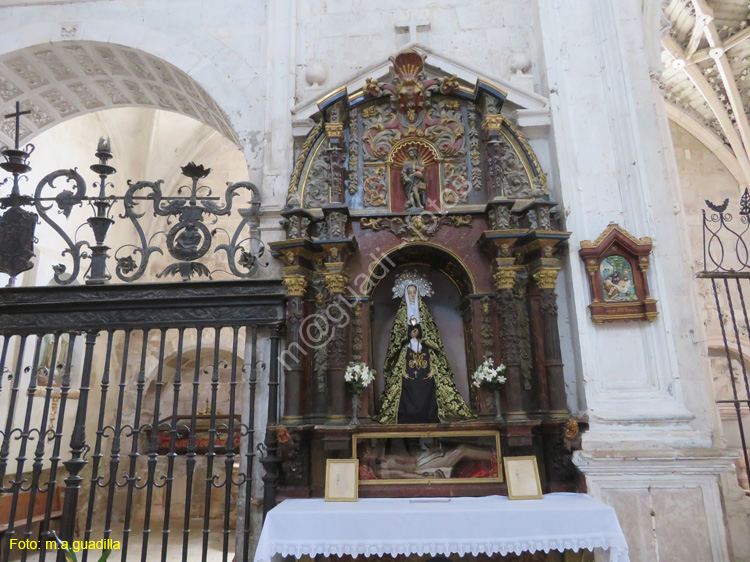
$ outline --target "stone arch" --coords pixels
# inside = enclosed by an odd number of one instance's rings
[[[227,7],[215,6],[202,17],[203,25],[196,21],[190,10],[175,10],[166,18],[163,3],[146,3],[134,11],[130,3],[103,3],[70,5],[39,10],[32,7],[13,8],[19,15],[0,20],[0,55],[40,44],[74,41],[90,41],[122,45],[149,53],[173,65],[189,75],[205,89],[227,115],[248,158],[262,151],[258,139],[264,125],[263,113],[248,110],[265,94],[266,86],[265,80],[252,80],[266,71],[266,57],[246,58],[248,52],[210,30],[223,29],[233,16]],[[243,22],[260,33],[264,29],[267,13],[262,10],[247,10],[242,13]],[[248,49],[260,49],[247,37]]]
[[[32,46],[0,55],[0,110],[5,114],[11,113],[16,103],[32,113],[21,117],[20,138],[23,142],[46,130],[67,120],[96,111],[119,107],[146,107],[170,111],[191,117],[212,127],[239,146],[239,138],[228,118],[213,98],[194,78],[170,63],[150,53],[119,44],[90,41],[65,41]],[[0,143],[12,145],[15,125],[12,120],[4,120],[0,125]]]

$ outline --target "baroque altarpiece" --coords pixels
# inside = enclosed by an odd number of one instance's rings
[[[502,107],[507,94],[499,87],[481,79],[472,84],[425,65],[422,54],[410,50],[393,57],[389,76],[368,78],[356,92],[341,88],[319,101],[315,123],[299,149],[283,214],[286,239],[271,244],[274,256],[281,262],[287,291],[286,348],[283,353],[283,407],[278,434],[278,497],[322,497],[326,458],[347,458],[382,439],[402,437],[402,451],[422,448],[422,459],[436,440],[469,458],[475,444],[497,438],[497,456],[536,455],[545,491],[580,491],[582,484],[570,459],[579,439],[578,423],[568,412],[561,355],[555,287],[569,233],[563,231],[548,192],[546,176],[525,137]],[[380,423],[385,377],[383,362],[397,307],[391,293],[395,278],[407,272],[424,277],[435,290],[424,302],[434,316],[459,393],[472,412],[470,419],[454,423],[410,424]],[[436,470],[427,487],[412,485],[408,477],[394,478],[395,485],[375,479],[360,489],[360,495],[480,495],[505,492],[502,476],[471,480],[465,466],[458,475]],[[377,370],[376,381],[358,398],[359,425],[349,424],[354,407],[343,377],[349,362],[362,362]],[[500,393],[499,412],[492,392],[470,385],[471,374],[487,357],[505,365],[507,382]]]

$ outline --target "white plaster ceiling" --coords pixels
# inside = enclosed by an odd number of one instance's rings
[[[666,99],[684,114],[699,123],[714,135],[732,152],[742,173],[745,185],[750,185],[750,125],[747,108],[750,101],[750,6],[747,0],[664,0],[663,5],[665,20],[665,32],[662,38],[662,58],[664,65],[662,79]]]
[[[153,108],[176,112],[196,119],[214,128],[239,145],[238,139],[226,116],[207,92],[189,75],[163,60],[138,50],[114,44],[93,42],[62,42],[35,46],[0,56],[0,111],[3,116],[14,112],[17,100],[23,110],[30,110],[31,114],[21,117],[20,136],[22,142],[70,118],[105,109],[132,106]],[[4,119],[0,125],[0,143],[12,146],[15,125],[12,119]]]

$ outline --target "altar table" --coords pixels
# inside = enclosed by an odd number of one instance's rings
[[[367,498],[354,502],[326,502],[322,499],[288,499],[269,511],[262,530],[255,556],[255,562],[270,562],[275,554],[299,557],[303,555],[390,555],[405,554],[430,555],[501,554],[557,550],[608,549],[611,562],[629,562],[628,548],[614,510],[584,494],[555,493],[545,495],[543,499],[512,501],[503,496],[444,498]]]

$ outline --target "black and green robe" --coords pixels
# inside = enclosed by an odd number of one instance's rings
[[[420,320],[423,334],[422,343],[422,353],[425,353],[429,371],[425,376],[424,372],[418,377],[422,386],[431,393],[429,381],[434,380],[434,394],[437,405],[437,421],[444,423],[471,419],[476,417],[460,395],[454,381],[452,370],[446,356],[443,344],[433,317],[418,294]],[[373,419],[384,424],[399,424],[399,409],[401,405],[403,384],[405,380],[412,379],[415,373],[410,368],[411,376],[407,371],[408,332],[406,298],[403,298],[396,315],[383,368],[385,380],[385,388],[381,398],[380,411]],[[427,412],[426,404],[420,404]],[[414,396],[410,389],[409,395]],[[402,419],[404,410],[402,406]],[[406,422],[414,420],[405,419]]]

